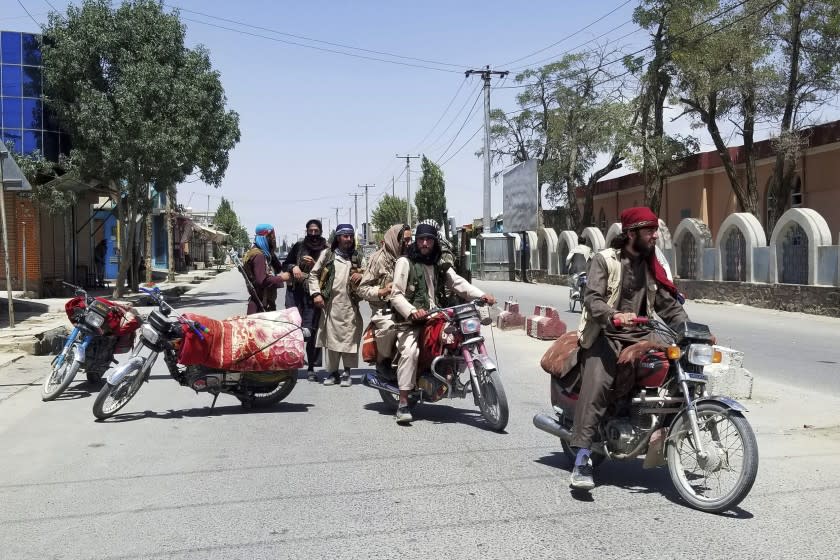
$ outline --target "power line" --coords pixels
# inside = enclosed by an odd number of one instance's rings
[[[705,39],[734,25],[762,11],[769,10],[779,4],[783,0],[774,0],[768,4],[756,9],[717,28],[691,42],[692,45],[697,44]],[[567,78],[584,74],[586,72],[594,72],[621,60],[635,55],[650,49],[653,46],[648,46],[623,57],[609,62],[603,63],[591,69],[572,73]],[[750,0],[743,0],[736,5],[708,18],[686,30],[674,36],[674,38],[681,36],[714,19],[735,8],[744,4]],[[539,103],[519,109],[503,113],[507,116],[522,113],[528,110],[541,107],[542,103]],[[604,84],[633,72],[631,68],[622,73],[597,83],[593,84],[593,88]],[[639,65],[640,69],[653,63],[654,59],[652,59]],[[558,80],[549,80],[545,83],[554,83],[560,81]],[[527,84],[525,87],[535,84]]]
[[[633,52],[603,63],[589,70],[583,70],[569,74],[566,78],[575,77],[583,74],[588,71],[593,72],[607,67],[649,50],[653,48],[653,45],[649,45]],[[683,36],[701,26],[724,15],[729,12],[734,10],[750,1],[751,0],[742,0],[739,2],[710,16],[702,21],[683,31],[673,36],[674,39]],[[695,43],[734,24],[758,12],[768,9],[781,2],[781,0],[775,0],[762,7],[757,9],[752,12],[714,30],[695,41]],[[504,89],[513,89],[531,87],[533,83],[508,86]],[[559,83],[561,79],[554,80],[546,80],[545,84]],[[619,77],[631,72],[629,70],[619,75]]]
[[[608,17],[634,0],[626,0],[609,12],[600,17],[584,27],[571,34],[566,36],[555,42],[547,46],[522,57],[513,60],[499,65],[500,66],[508,66],[511,64],[524,60],[549,49],[563,42],[580,34]]]
[[[472,136],[454,152],[444,161],[438,165],[442,168],[443,167],[469,144],[469,142],[473,140],[477,134],[483,130],[484,126],[482,124],[472,135]]]
[[[540,65],[547,62],[558,60],[560,57],[577,51],[583,47],[592,43],[626,26],[635,23],[631,20],[623,23],[610,29],[594,38],[579,44],[569,49],[560,52],[548,57],[527,64],[512,68],[511,71],[517,71]],[[632,31],[606,43],[607,44],[616,43],[643,30],[642,28],[637,28]]]
[[[479,92],[474,101],[473,105],[470,110],[465,120],[455,135],[452,139],[447,147],[441,154],[437,159],[438,160],[442,159],[447,153],[459,136],[465,127],[472,117],[476,106],[478,101],[482,94],[482,92]]]
[[[451,63],[396,54],[391,52],[368,49],[345,44],[317,39],[301,35],[284,32],[269,28],[255,25],[240,21],[217,16],[203,12],[187,9],[171,3],[163,2],[167,5],[180,11],[197,15],[245,27],[269,32],[275,34],[293,38],[357,51],[426,63],[443,66],[448,66],[456,68],[462,68],[469,65]]]
[[[433,141],[428,144],[431,146],[423,151],[429,152],[434,151],[437,147],[441,140],[457,121],[466,109],[470,98],[475,94],[480,94],[481,84],[478,84],[471,94],[464,101],[461,107],[456,113],[448,125]]]
[[[55,7],[55,6],[51,4],[52,3],[48,1],[50,0],[44,0],[50,7],[53,11],[58,13],[58,11]]]
[[[437,127],[443,119],[460,93],[464,86],[467,82],[467,77],[465,76],[464,80],[460,83],[458,88],[438,119],[432,127],[426,134],[417,144],[411,151],[415,150],[423,144]]]
[[[17,0],[17,2],[20,6],[26,13],[29,17],[36,25],[40,27],[41,25],[32,15],[21,1],[22,0]]]

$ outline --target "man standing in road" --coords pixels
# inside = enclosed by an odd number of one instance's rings
[[[464,298],[481,298],[491,305],[495,303],[495,298],[472,285],[457,274],[449,261],[441,264],[441,251],[437,230],[433,225],[421,223],[417,227],[415,234],[415,243],[410,246],[406,255],[398,259],[395,266],[391,303],[397,324],[397,348],[400,355],[397,370],[398,384],[400,393],[398,409],[395,418],[398,423],[412,422],[413,418],[408,407],[408,394],[415,386],[419,354],[418,342],[423,329],[420,324],[428,314],[429,310],[437,306],[444,287],[449,288],[454,294]]]
[[[246,274],[256,293],[249,294],[247,313],[248,315],[259,312],[276,310],[277,289],[284,287],[284,282],[289,279],[289,274],[285,273],[276,274],[280,267],[274,252],[276,248],[276,239],[273,226],[269,224],[261,224],[256,227],[254,245],[244,256],[243,263]]]
[[[327,248],[327,243],[322,234],[322,222],[316,219],[311,219],[306,224],[306,237],[293,245],[283,264],[283,270],[292,275],[292,279],[286,287],[285,308],[296,307],[301,315],[302,327],[310,330],[311,334],[306,343],[306,350],[309,382],[318,380],[313,368],[321,365],[321,350],[316,344],[317,335],[320,322],[321,310],[314,305],[312,298],[308,291],[309,274],[317,261]]]
[[[592,441],[598,426],[609,404],[613,388],[622,381],[616,378],[618,357],[623,349],[642,340],[658,340],[654,334],[635,326],[633,321],[636,317],[656,314],[673,329],[689,319],[682,306],[684,299],[669,279],[655,255],[659,224],[657,216],[647,207],[629,208],[621,213],[622,233],[614,238],[610,248],[595,254],[589,265],[588,280],[584,295],[584,304],[578,331],[579,343],[582,349],[582,385],[575,413],[571,447],[577,451],[570,484],[573,489],[588,490],[594,488],[592,463],[590,458]],[[613,326],[615,320],[620,326]]]
[[[96,287],[104,287],[105,267],[105,263],[107,251],[107,241],[103,238],[96,246],[94,250],[95,273],[95,281]]]
[[[355,234],[352,225],[342,224],[337,227],[334,240],[329,251],[324,251],[312,269],[308,282],[314,305],[323,311],[316,344],[324,350],[324,358],[327,377],[324,381],[324,385],[334,385],[340,381],[341,386],[348,387],[352,385],[350,369],[358,367],[358,353],[363,325],[359,307],[359,301],[355,293],[362,276],[363,261],[356,249]],[[343,363],[344,371],[339,378],[339,362]]]

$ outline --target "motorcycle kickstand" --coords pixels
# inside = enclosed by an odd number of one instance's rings
[[[219,392],[215,392],[214,395],[214,397],[210,407],[211,411],[214,409],[216,402],[220,393]]]

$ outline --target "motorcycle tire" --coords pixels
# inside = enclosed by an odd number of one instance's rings
[[[382,400],[386,405],[390,412],[396,413],[399,405],[399,396],[385,390],[379,389],[379,393]],[[410,395],[408,398],[408,408],[413,411],[415,407],[419,404],[419,399],[415,396]]]
[[[296,375],[292,375],[278,383],[271,391],[264,393],[255,393],[247,400],[241,400],[243,406],[256,408],[269,407],[281,401],[289,395],[296,385],[297,381]]]
[[[146,377],[146,369],[143,364],[138,364],[129,374],[125,375],[119,383],[113,386],[110,382],[106,382],[95,399],[92,410],[95,417],[100,420],[104,420],[112,416],[126,405],[135,395],[139,390]]]
[[[753,486],[758,471],[758,448],[754,433],[749,423],[742,414],[716,402],[701,402],[696,407],[701,436],[704,449],[710,452],[711,457],[702,461],[693,453],[694,443],[688,416],[683,413],[670,427],[667,454],[668,470],[673,483],[681,498],[693,508],[710,513],[719,513],[733,508],[744,499]],[[702,496],[702,490],[720,487],[721,478],[718,473],[737,472],[730,490],[718,497]],[[740,468],[735,469],[729,460],[738,457],[732,450],[737,442],[721,442],[722,437],[728,437],[734,435],[743,443]],[[713,418],[721,418],[732,426],[721,431],[717,423],[709,424]],[[715,484],[704,484],[706,479],[713,479]],[[690,478],[686,474],[689,469],[693,471]],[[695,489],[694,484],[698,484],[699,488]]]
[[[497,370],[491,370],[482,374],[477,371],[477,378],[481,384],[480,390],[481,396],[478,400],[479,407],[484,419],[492,430],[499,432],[504,431],[509,419],[509,410],[507,398],[499,375]],[[482,378],[485,380],[481,383]]]
[[[64,351],[64,359],[60,367],[54,367],[45,380],[42,389],[42,401],[52,401],[65,391],[75,377],[81,365],[82,364],[74,359],[74,353],[73,349],[75,345],[72,345]]]

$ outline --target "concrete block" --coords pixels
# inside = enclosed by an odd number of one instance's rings
[[[518,303],[512,300],[504,301],[504,309],[499,315],[496,320],[496,327],[502,330],[508,330],[525,327],[525,318],[520,312],[520,308]]]
[[[704,373],[708,379],[707,389],[710,395],[727,396],[737,399],[751,399],[753,387],[753,376],[743,365],[744,353],[735,349],[719,346],[714,347],[722,353],[722,360],[720,364],[714,364],[704,367]]]
[[[560,320],[558,311],[554,308],[549,306],[535,306],[534,315],[528,318],[525,325],[526,333],[529,337],[545,340],[555,340],[565,333],[567,328],[564,322]]]

